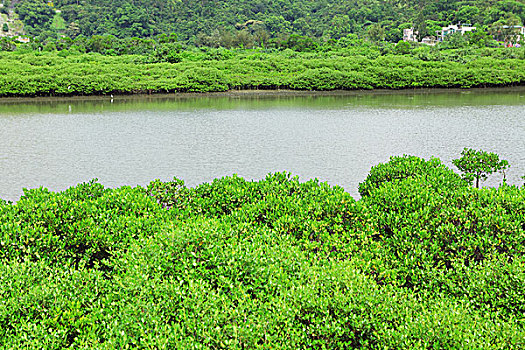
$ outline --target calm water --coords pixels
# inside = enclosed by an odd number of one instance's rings
[[[511,184],[521,184],[519,177],[525,173],[525,88],[512,90],[335,94],[317,95],[309,94],[271,95],[238,93],[234,95],[127,97],[62,100],[0,100],[0,199],[16,200],[23,194],[22,189],[43,186],[53,190],[61,190],[93,178],[110,187],[125,185],[144,185],[157,178],[167,180],[175,176],[184,180],[190,186],[235,173],[249,179],[260,179],[270,172],[287,170],[304,180],[314,178],[340,185],[357,197],[357,186],[366,176],[371,166],[387,160],[391,155],[412,154],[426,158],[437,156],[451,167],[451,160],[458,157],[463,147],[479,148],[497,153],[512,164],[507,178]],[[502,178],[495,175],[486,185],[496,185]]]

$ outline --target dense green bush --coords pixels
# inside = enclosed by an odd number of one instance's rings
[[[351,90],[360,89],[399,89],[433,87],[454,87],[459,88],[522,85],[525,81],[525,57],[504,59],[495,57],[480,57],[475,55],[466,62],[456,62],[446,57],[439,60],[422,59],[417,55],[381,55],[378,50],[359,47],[325,52],[307,53],[292,51],[239,50],[235,51],[224,50],[186,51],[177,54],[172,48],[173,56],[152,57],[147,55],[132,55],[112,56],[95,53],[82,54],[67,52],[0,52],[0,96],[37,96],[80,95],[120,93],[189,92],[213,92],[239,89]]]
[[[419,177],[431,178],[433,181],[428,183],[436,189],[442,187],[455,189],[455,188],[467,185],[462,182],[460,177],[451,170],[446,167],[439,159],[433,158],[427,161],[418,157],[405,155],[399,156],[391,157],[389,162],[376,165],[371,170],[364,182],[359,184],[359,192],[361,196],[369,196],[376,189],[389,182],[394,182],[405,179]]]
[[[51,264],[67,262],[74,265],[85,264],[89,266],[103,263],[116,251],[126,248],[129,243],[140,236],[153,234],[162,222],[163,210],[141,189],[122,188],[114,190],[106,190],[99,184],[93,182],[79,185],[62,193],[53,193],[43,188],[29,190],[25,190],[24,195],[15,204],[2,206],[0,213],[0,230],[3,234],[0,243],[0,259],[23,261],[47,260]]]
[[[93,180],[56,194],[45,189],[27,190],[17,203],[0,202],[0,344],[7,348],[194,348],[304,348],[327,349],[350,348],[397,349],[518,348],[525,347],[525,187],[474,188],[436,159],[427,160],[405,155],[374,167],[359,188],[364,197],[357,201],[339,187],[313,180],[303,182],[287,173],[274,173],[259,181],[249,181],[237,176],[225,177],[190,189],[176,178],[169,182],[154,181],[147,187],[107,189]]]

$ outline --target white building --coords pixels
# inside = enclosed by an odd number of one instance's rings
[[[442,27],[441,31],[437,33],[439,37],[440,41],[443,41],[447,35],[450,35],[456,33],[461,33],[463,36],[466,32],[470,32],[476,30],[476,27],[464,26],[462,26],[460,22],[458,25],[451,25],[447,27]]]
[[[408,41],[417,42],[417,38],[418,32],[413,30],[415,29],[413,28],[409,28],[407,29],[403,29],[403,41]]]
[[[433,46],[438,42],[435,37],[426,36],[428,37],[424,37],[421,41],[421,43],[426,45]]]

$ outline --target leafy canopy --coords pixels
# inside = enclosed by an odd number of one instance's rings
[[[461,158],[453,160],[453,164],[463,173],[463,178],[467,181],[472,184],[475,179],[476,181],[476,188],[479,188],[479,182],[487,179],[488,175],[499,171],[504,172],[509,166],[508,161],[504,160],[500,160],[497,154],[480,150],[476,150],[465,147],[461,154]]]

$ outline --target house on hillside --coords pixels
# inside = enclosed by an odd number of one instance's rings
[[[418,32],[413,29],[415,28],[410,28],[406,29],[403,29],[403,41],[412,42],[418,42]],[[437,42],[437,41],[435,37],[427,36],[423,38],[422,37],[421,42],[422,44],[434,46]]]
[[[515,44],[521,41],[525,41],[525,26],[521,26],[517,25],[513,26],[504,25],[492,28],[492,34],[494,39],[498,41],[505,42],[506,45]]]
[[[456,25],[451,25],[446,27],[442,27],[442,30],[437,32],[439,39],[439,41],[444,41],[445,37],[452,34],[457,33],[461,33],[459,34],[463,35],[467,32],[470,32],[476,30],[476,27],[467,26],[463,26],[460,22]]]
[[[421,41],[422,44],[433,46],[437,44],[438,40],[437,41],[436,37],[430,36],[425,36]]]
[[[403,29],[403,41],[406,41],[417,42],[417,38],[418,32],[413,30],[415,29],[413,28],[406,28],[408,29]]]

